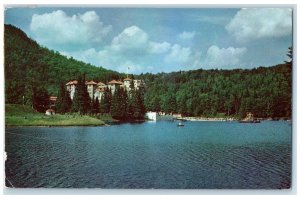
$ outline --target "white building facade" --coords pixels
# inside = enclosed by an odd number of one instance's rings
[[[133,80],[134,88],[136,89],[140,89],[139,88],[145,85],[143,80],[135,80],[129,79],[131,78],[125,78],[122,83],[122,81],[113,80],[107,83],[107,85],[101,82],[97,83],[93,81],[86,81],[87,90],[91,99],[96,99],[98,96],[98,100],[100,101],[106,89],[110,89],[112,93],[113,94],[114,94],[117,87],[120,87],[125,89],[128,91],[130,91],[130,85]],[[77,80],[73,80],[75,81],[70,81],[66,84],[67,88],[68,92],[69,90],[71,100],[73,100],[76,89],[77,84],[78,84]]]

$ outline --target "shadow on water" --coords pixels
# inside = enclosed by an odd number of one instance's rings
[[[137,124],[141,124],[147,121],[143,120],[114,120],[116,121],[108,120],[103,120],[106,124],[111,125],[116,125],[129,124],[133,124],[133,125]]]

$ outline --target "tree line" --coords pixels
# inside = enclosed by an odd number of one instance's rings
[[[149,73],[140,75],[139,78],[143,78],[147,86],[147,91],[145,94],[145,105],[147,110],[156,111],[163,111],[167,113],[180,113],[186,116],[217,116],[219,115],[237,117],[241,118],[245,117],[246,112],[252,112],[257,117],[270,117],[274,118],[281,117],[291,118],[292,82],[292,63],[291,62],[271,67],[261,67],[249,70],[236,69],[234,70],[207,70],[183,71],[170,73],[150,74]]]
[[[83,75],[78,77],[77,83],[73,99],[73,101],[71,100],[69,91],[65,87],[64,83],[61,83],[59,93],[56,104],[56,111],[61,114],[70,113],[78,113],[83,115],[88,114],[110,114],[114,119],[123,120],[135,120],[144,119],[145,110],[143,96],[145,91],[141,88],[139,89],[135,89],[132,80],[131,82],[129,91],[119,86],[116,87],[114,94],[112,92],[109,88],[105,89],[105,90],[100,100],[98,97],[91,99],[87,90],[87,86],[85,84],[85,75]]]

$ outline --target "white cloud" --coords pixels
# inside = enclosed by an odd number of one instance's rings
[[[181,47],[180,45],[176,44],[174,44],[171,49],[171,51],[167,54],[165,58],[165,62],[170,63],[175,63],[177,62],[182,64],[187,62],[189,59],[192,53],[191,49],[187,47]]]
[[[72,45],[79,45],[84,46],[89,44],[87,43],[97,42],[101,42],[106,35],[111,31],[112,27],[111,25],[106,26],[101,22],[99,17],[95,11],[90,11],[80,14],[69,16],[63,11],[59,10],[50,13],[40,14],[33,14],[30,26],[30,30],[34,33],[38,41],[45,45],[50,46],[59,45],[63,46]]]
[[[290,35],[292,32],[292,10],[287,8],[248,8],[246,9],[240,9],[234,17],[226,27],[229,33],[233,34],[238,41],[245,41],[262,38],[269,37],[280,37]]]
[[[69,57],[72,56],[77,59],[82,61],[122,72],[126,72],[127,67],[130,67],[130,73],[141,73],[147,71],[157,71],[186,70],[190,69],[181,67],[192,67],[194,68],[200,66],[199,58],[201,54],[200,52],[194,52],[188,47],[183,47],[178,44],[172,44],[165,41],[163,42],[157,42],[150,40],[147,33],[137,26],[132,26],[126,28],[119,34],[113,38],[110,44],[105,46],[99,50],[95,48],[88,48],[69,51],[64,51],[63,54]],[[158,62],[165,63],[154,67]],[[167,67],[171,63],[172,68]],[[150,60],[151,65],[148,64]]]
[[[132,49],[136,49],[140,50],[142,48],[146,48],[148,44],[149,40],[148,39],[148,34],[138,27],[136,26],[132,26],[122,30],[124,31],[117,36],[113,38],[111,45],[111,47],[115,50],[119,51]]]
[[[197,32],[192,31],[194,32],[187,32],[185,31],[183,32],[178,35],[179,39],[184,40],[189,40],[193,39],[196,33]]]
[[[214,68],[225,67],[232,68],[238,66],[240,66],[241,63],[240,62],[242,57],[247,51],[247,49],[245,48],[236,48],[232,47],[224,48],[219,48],[218,46],[212,45],[207,51],[206,57],[203,63],[203,67],[216,67]]]
[[[163,53],[164,53],[170,50],[171,46],[171,44],[167,42],[158,43],[156,42],[149,42],[149,52],[152,53],[158,54]]]

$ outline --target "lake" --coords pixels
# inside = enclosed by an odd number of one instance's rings
[[[163,121],[159,122],[129,123],[117,125],[98,127],[55,127],[51,128],[39,127],[5,128],[5,149],[7,153],[7,160],[5,165],[6,179],[6,186],[20,187],[75,188],[136,188],[185,189],[281,189],[291,187],[292,137],[291,125],[284,121],[266,121],[256,124],[243,124],[236,122],[184,122],[185,127],[177,127],[177,122]]]

